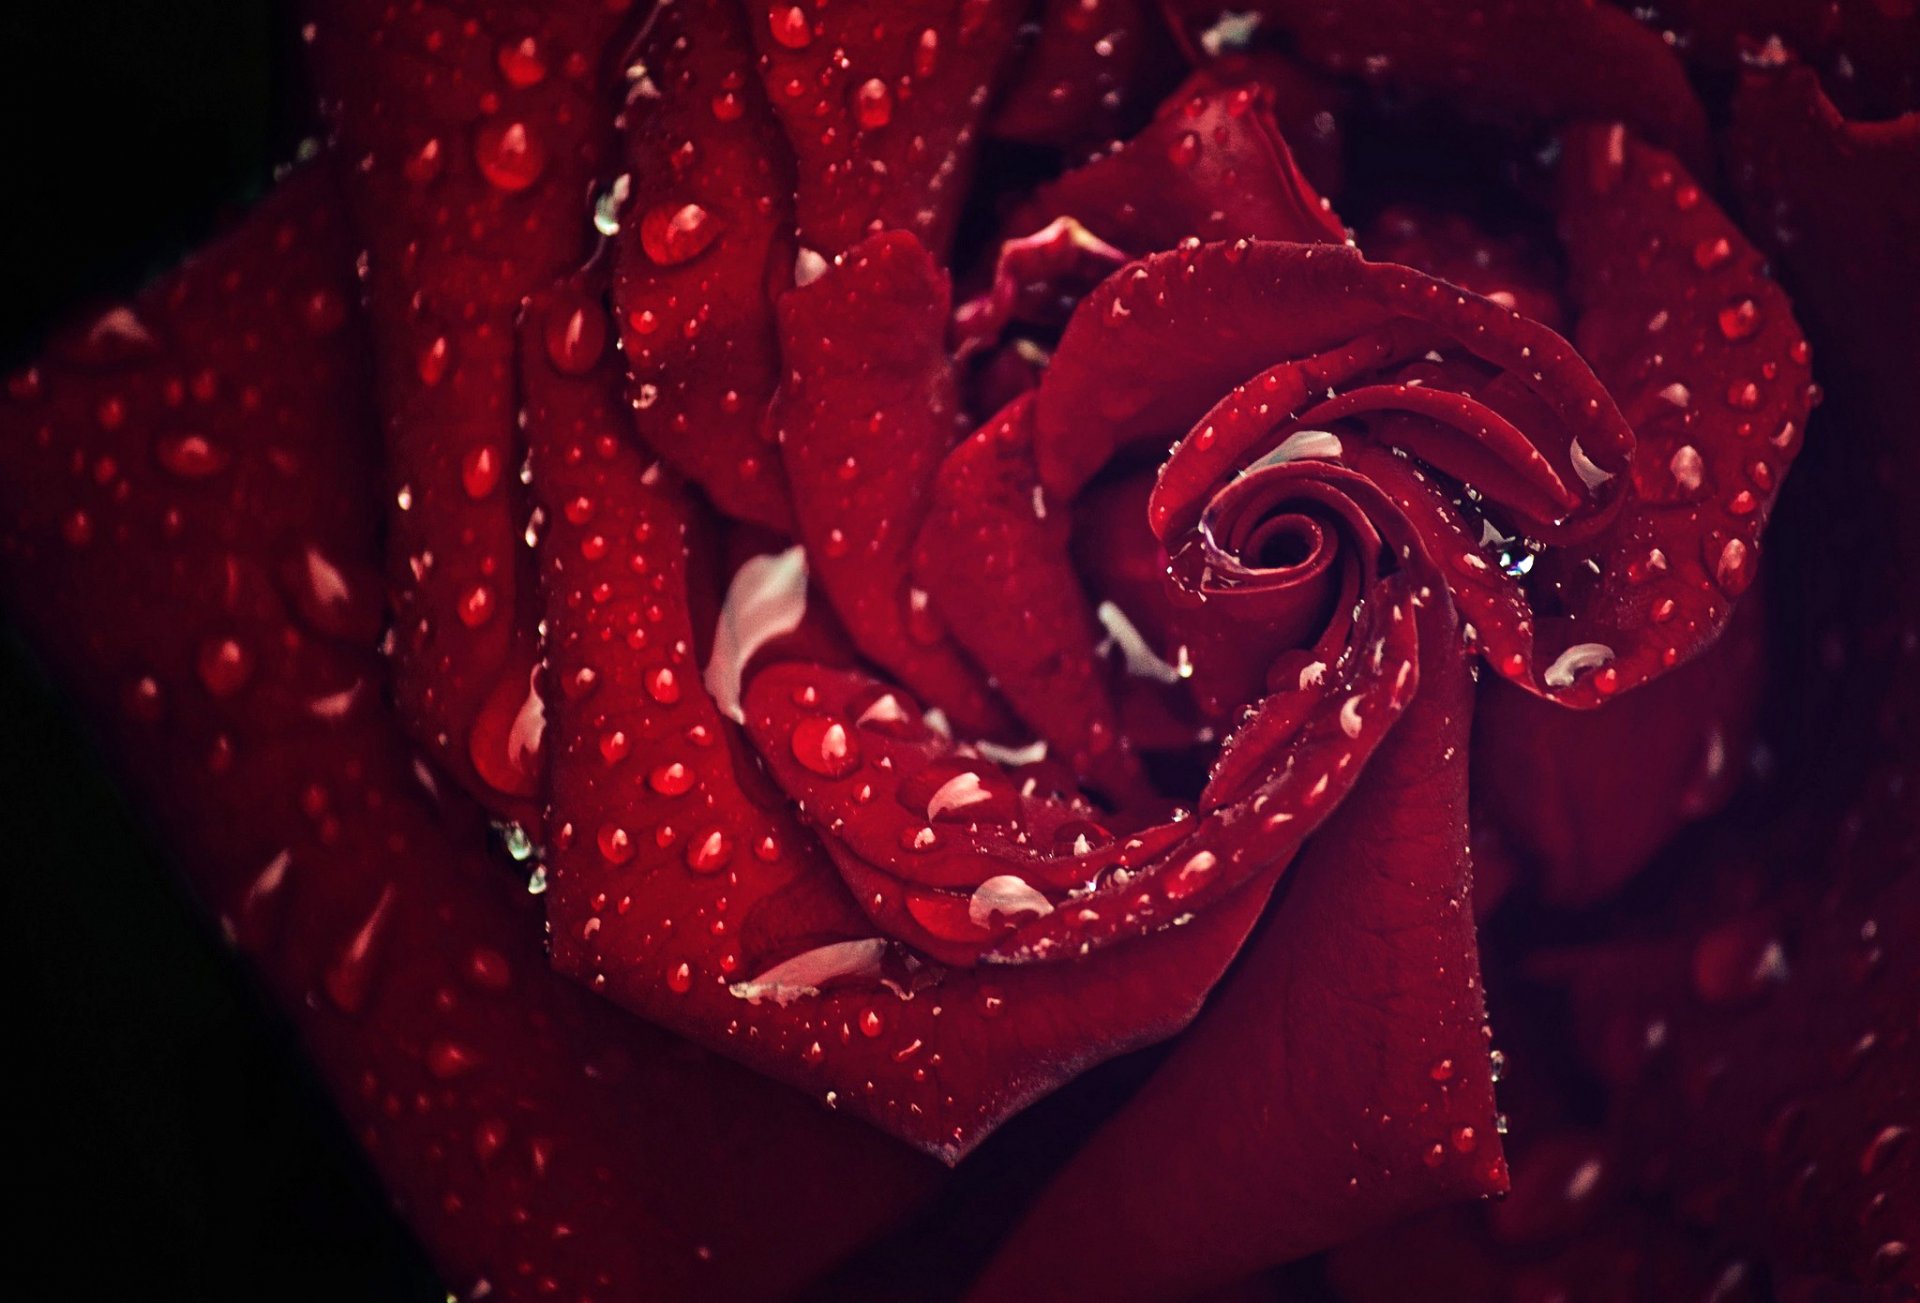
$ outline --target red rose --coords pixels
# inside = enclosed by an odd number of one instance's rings
[[[1847,125],[1779,39],[1699,4],[1696,78],[1657,34],[1608,6],[1081,2],[575,3],[444,13],[352,1],[307,28],[328,138],[244,223],[168,279],[60,337],[0,407],[0,557],[18,616],[103,726],[221,926],[290,1011],[347,1118],[455,1290],[476,1297],[868,1296],[942,1240],[967,1281],[913,1282],[911,1296],[1185,1298],[1326,1250],[1329,1289],[1399,1297],[1410,1252],[1461,1298],[1575,1282],[1599,1296],[1671,1296],[1765,1260],[1783,1292],[1912,1281],[1914,993],[1911,774],[1912,541],[1897,522],[1911,457],[1912,250],[1916,119]],[[1719,159],[1824,337],[1821,376],[1872,444],[1891,506],[1823,521],[1818,504],[1858,492],[1859,451],[1825,454],[1782,545],[1839,585],[1758,592],[1763,534],[1819,396],[1796,307],[1720,200]],[[1912,36],[1910,16],[1795,32],[1809,59]],[[1538,1066],[1501,1098],[1520,1120],[1511,1174],[1490,1035]],[[1866,1066],[1780,1068],[1778,1038],[1831,1039]],[[1877,58],[1864,112],[1907,108],[1912,76]],[[1513,1191],[1489,1213],[1443,1206]]]

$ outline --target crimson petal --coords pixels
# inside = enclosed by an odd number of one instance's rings
[[[1076,774],[1114,799],[1138,800],[1144,784],[1120,725],[1106,666],[1096,650],[1103,633],[1069,557],[1072,515],[1057,504],[1049,506],[1032,461],[1032,398],[1022,397],[956,448],[939,471],[929,515],[916,553],[915,573],[946,615],[955,638],[980,665],[988,668],[1019,715]]]
[[[1004,712],[981,675],[953,648],[926,594],[910,582],[911,548],[931,505],[935,474],[958,434],[959,411],[953,369],[944,347],[951,293],[946,275],[912,235],[896,230],[864,240],[814,282],[783,295],[778,307],[785,375],[772,416],[787,471],[796,489],[795,510],[812,569],[859,648],[973,735],[1001,734],[1006,728]]]
[[[1466,743],[1471,711],[1471,684],[1445,604],[1420,611],[1420,695],[1374,759],[1349,802],[1315,834],[1264,929],[1192,1030],[1136,1097],[1076,1155],[990,1264],[972,1297],[999,1300],[1055,1298],[1071,1293],[1117,1300],[1180,1296],[1316,1250],[1426,1206],[1505,1189],[1468,889]]]
[[[764,20],[752,25],[768,97],[791,142],[798,181],[795,203],[802,256],[837,257],[870,233],[892,228],[911,232],[938,255],[944,253],[958,217],[990,93],[1005,64],[1022,8],[1016,0],[833,0],[832,4],[776,3],[758,9]]]
[[[515,1300],[642,1292],[657,1299],[762,1296],[791,1288],[898,1216],[926,1190],[927,1170],[897,1150],[610,1008],[548,972],[531,901],[488,855],[484,820],[457,794],[440,801],[383,700],[384,672],[375,651],[380,605],[370,377],[343,210],[321,170],[300,170],[236,232],[15,379],[0,406],[0,566],[11,609],[120,755],[121,768],[207,907],[271,990],[409,1222],[459,1291]],[[765,1218],[716,1215],[741,1206],[778,1209]]]
[[[538,755],[529,749],[530,676],[535,661],[518,489],[513,320],[523,297],[579,258],[585,231],[581,207],[603,147],[595,104],[601,56],[619,15],[601,0],[568,0],[527,16],[495,9],[463,23],[440,10],[357,0],[330,8],[311,31],[316,78],[333,123],[333,160],[367,255],[367,303],[379,358],[380,408],[388,434],[389,574],[396,625],[396,691],[417,742],[475,794],[510,818],[530,816],[540,777]]]
[[[760,86],[744,16],[733,0],[656,5],[634,53],[625,122],[626,203],[619,205],[614,290],[631,380],[634,425],[644,443],[701,486],[722,512],[782,530],[792,529],[785,479],[765,416],[780,371],[771,297],[791,283],[795,246],[791,237],[793,176],[785,139]]]
[[[1136,255],[1171,248],[1190,236],[1208,240],[1244,238],[1345,242],[1345,229],[1298,168],[1275,122],[1275,91],[1251,69],[1225,68],[1197,73],[1166,101],[1147,128],[1106,156],[1071,171],[1039,190],[1007,224],[1015,232],[1035,232],[1061,216],[1073,217],[1097,237]]]

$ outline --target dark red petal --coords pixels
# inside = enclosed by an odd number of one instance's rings
[[[1190,236],[1208,240],[1246,238],[1343,243],[1345,229],[1299,170],[1275,121],[1275,92],[1250,67],[1198,73],[1166,101],[1146,129],[1104,157],[1073,170],[1038,191],[1007,224],[1016,235],[1033,232],[1062,216],[1073,217],[1099,238],[1135,255],[1168,249]]]
[[[954,638],[997,683],[1021,718],[1081,779],[1118,800],[1140,798],[1142,779],[1119,724],[1108,664],[1096,649],[1104,635],[1068,553],[1073,521],[1070,511],[1048,504],[1032,462],[1032,398],[1024,396],[952,451],[941,468],[916,552],[915,575],[940,607]]]
[[[992,136],[1031,144],[1069,147],[1098,144],[1114,138],[1157,92],[1179,75],[1177,59],[1157,14],[1146,0],[1046,0],[1038,18],[1038,31],[989,121]]]
[[[732,0],[694,0],[656,7],[632,56],[625,124],[626,201],[618,204],[614,291],[630,377],[634,426],[645,443],[704,489],[718,509],[783,531],[792,528],[783,471],[765,414],[780,373],[771,297],[791,283],[795,246],[791,235],[793,175],[785,139],[760,86],[745,14]]]
[[[904,960],[855,906],[812,834],[795,823],[786,797],[769,787],[706,684],[734,689],[727,662],[695,663],[685,531],[692,509],[682,489],[618,438],[617,382],[608,362],[583,376],[567,375],[529,347],[526,389],[537,486],[550,517],[540,547],[548,599],[552,782],[549,914],[554,961],[565,971],[646,1017],[813,1094],[953,1163],[1013,1113],[1099,1060],[1166,1038],[1187,1023],[1257,917],[1271,880],[1235,892],[1193,923],[1110,955],[1042,969],[947,972]],[[738,600],[721,611],[721,627],[771,620],[779,604]],[[573,311],[580,300],[570,290],[531,306],[526,329],[534,340],[549,313]]]
[[[1611,529],[1588,547],[1544,555],[1534,582],[1553,585],[1584,628],[1573,640],[1613,647],[1620,687],[1650,678],[1709,647],[1757,570],[1761,531],[1800,443],[1813,398],[1808,348],[1784,293],[1766,274],[1760,256],[1671,156],[1598,128],[1569,133],[1561,174],[1560,219],[1577,317],[1572,337],[1636,431],[1631,492]],[[1541,635],[1550,641],[1574,622],[1544,618]]]
[[[1394,205],[1375,218],[1357,242],[1372,261],[1399,263],[1459,285],[1557,331],[1564,328],[1564,311],[1553,250],[1540,248],[1520,236],[1495,237],[1461,214],[1429,210],[1410,205]]]
[[[379,357],[380,409],[388,436],[389,565],[395,623],[396,691],[416,741],[482,799],[511,817],[528,817],[539,782],[538,756],[513,747],[535,657],[521,537],[524,522],[516,475],[522,456],[514,422],[513,318],[524,295],[579,259],[586,235],[584,200],[604,145],[596,101],[602,50],[620,19],[601,0],[567,0],[522,19],[494,11],[466,23],[430,7],[397,8],[379,0],[334,4],[312,30],[316,81],[333,120],[335,165],[366,255],[366,294]]]
[[[1421,611],[1421,693],[1345,804],[1314,837],[1242,965],[1142,1092],[1074,1158],[992,1262],[973,1296],[998,1300],[1076,1296],[1137,1300],[1179,1296],[1311,1252],[1426,1206],[1507,1186],[1494,1112],[1468,885],[1465,752],[1472,685],[1444,606]]]
[[[1681,63],[1655,33],[1643,29],[1624,12],[1585,0],[1250,0],[1244,8],[1259,19],[1254,39],[1277,35],[1310,63],[1401,90],[1439,97],[1477,117],[1534,124],[1583,119],[1621,119],[1698,165],[1708,158],[1704,113],[1687,83]],[[1193,32],[1218,22],[1222,8],[1209,0],[1161,0],[1166,9]]]
[[[1127,262],[1129,257],[1070,217],[1059,217],[1030,234],[1002,241],[985,289],[954,309],[949,340],[958,361],[998,345],[1005,331],[1016,323],[1047,331],[1061,328],[1072,307],[1107,275]]]
[[[1837,389],[1858,389],[1866,396],[1854,413],[1876,431],[1903,432],[1920,416],[1920,392],[1912,383],[1912,361],[1920,351],[1920,244],[1910,237],[1920,223],[1920,111],[1884,123],[1851,121],[1841,116],[1809,70],[1791,65],[1753,73],[1737,95],[1727,144],[1752,226],[1782,260],[1794,283],[1796,307],[1823,345],[1822,368]]]
[[[1831,0],[1823,4],[1807,4],[1799,0],[1657,0],[1633,11],[1656,32],[1672,33],[1673,44],[1695,62],[1723,74],[1742,64],[1775,67],[1794,53],[1819,70],[1822,84],[1850,116],[1882,119],[1920,108],[1920,9],[1904,0]]]
[[[375,651],[380,589],[370,379],[343,213],[322,171],[298,171],[241,229],[132,303],[97,318],[0,396],[0,563],[10,610],[88,711],[200,897],[272,992],[400,1208],[457,1292],[518,1300],[640,1294],[661,1299],[765,1295],[789,1290],[911,1207],[928,1185],[925,1164],[767,1084],[634,1021],[548,972],[537,909],[489,853],[482,815],[456,794],[439,801],[384,700],[385,674]]]
[[[912,232],[930,249],[944,254],[957,221],[991,90],[1002,74],[1023,6],[1015,0],[834,0],[829,4],[776,2],[749,6],[768,99],[786,129],[797,167],[796,209],[802,256],[837,257],[869,234],[892,227]]]
[[[1643,868],[1682,826],[1720,810],[1745,773],[1765,674],[1763,606],[1757,592],[1738,604],[1720,638],[1695,660],[1645,687],[1590,712],[1569,712],[1494,677],[1482,683],[1476,710],[1472,776],[1477,812],[1497,822],[1506,849],[1524,856],[1534,890],[1550,905],[1583,906],[1607,897]]]
[[[913,543],[931,507],[935,475],[958,434],[959,413],[952,366],[944,346],[950,302],[948,278],[914,237],[904,232],[889,232],[862,242],[816,280],[781,297],[778,310],[785,375],[772,416],[795,497],[795,512],[811,568],[860,650],[973,736],[1003,734],[1005,713],[981,675],[959,654],[910,571]]]

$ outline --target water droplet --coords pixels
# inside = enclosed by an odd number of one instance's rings
[[[674,671],[668,667],[658,667],[648,672],[644,678],[644,686],[649,697],[662,704],[673,704],[681,699],[681,689]]]
[[[545,166],[546,152],[539,136],[522,122],[491,119],[481,124],[475,135],[474,146],[475,162],[489,183],[506,192],[513,193],[525,190],[538,180]]]
[[[1758,306],[1751,298],[1739,300],[1726,306],[1719,311],[1717,319],[1721,333],[1728,341],[1737,341],[1749,338],[1757,332],[1760,326],[1760,316]]]
[[[583,375],[594,367],[604,352],[608,331],[605,314],[598,305],[587,301],[582,296],[570,293],[560,297],[549,310],[544,324],[543,337],[548,358],[555,368],[567,375]]]
[[[864,129],[877,130],[886,126],[891,120],[893,109],[893,97],[885,82],[877,78],[870,78],[857,86],[853,92],[853,108],[856,119]]]
[[[491,587],[485,584],[475,584],[462,595],[457,608],[462,623],[470,628],[477,628],[487,623],[494,613],[496,605],[495,595]]]
[[[198,675],[206,690],[216,698],[229,697],[244,687],[251,675],[254,663],[251,651],[231,637],[206,641],[202,646],[197,659]]]
[[[653,206],[642,218],[640,232],[642,249],[657,266],[672,266],[687,262],[705,251],[720,234],[720,223],[705,207],[693,202],[678,204],[669,202]]]
[[[216,474],[228,465],[229,457],[225,450],[213,444],[198,433],[160,437],[155,443],[155,457],[162,467],[172,474],[185,479],[200,479]]]
[[[696,781],[695,773],[684,764],[676,761],[661,765],[653,769],[648,776],[648,785],[657,793],[667,796],[680,796],[691,790]]]
[[[538,84],[546,75],[546,65],[540,55],[537,42],[530,34],[519,41],[506,41],[501,44],[496,55],[497,66],[510,86],[522,89]]]
[[[810,771],[831,778],[842,778],[856,770],[861,763],[859,747],[844,725],[837,720],[820,717],[809,717],[796,725],[790,741],[791,750],[796,760]]]
[[[448,1041],[437,1041],[429,1046],[426,1056],[426,1063],[429,1073],[438,1080],[447,1081],[464,1075],[481,1064],[481,1056],[476,1052],[456,1042]]]
[[[486,498],[498,484],[500,471],[500,457],[492,447],[483,445],[468,452],[462,463],[462,484],[467,495],[476,501]]]
[[[725,867],[731,859],[734,847],[732,839],[721,829],[716,827],[692,839],[687,847],[686,860],[689,868],[698,873],[714,873]]]
[[[768,21],[771,32],[776,42],[787,49],[803,49],[812,41],[811,26],[806,12],[799,6],[786,6],[774,5],[768,13]]]
[[[395,885],[389,883],[384,886],[372,909],[324,974],[323,985],[330,999],[338,1009],[349,1014],[357,1013],[364,1007],[371,988],[374,962],[386,919],[395,895]]]
[[[421,382],[429,387],[437,386],[444,377],[451,359],[451,344],[445,336],[439,336],[432,340],[420,353],[416,361],[416,372]]]
[[[601,826],[596,836],[596,843],[603,858],[611,864],[620,865],[627,863],[633,856],[635,848],[631,838],[626,829],[617,825],[609,824]]]

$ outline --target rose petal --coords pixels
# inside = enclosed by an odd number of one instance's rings
[[[1141,797],[1142,779],[1119,724],[1106,665],[1096,651],[1102,631],[1067,553],[1073,517],[1060,503],[1049,504],[1032,462],[1032,400],[1022,397],[954,450],[941,468],[916,553],[915,576],[942,609],[954,638],[996,681],[1025,724],[1086,781],[1117,799]]]
[[[1568,712],[1493,677],[1481,684],[1476,711],[1472,780],[1478,809],[1498,823],[1505,846],[1528,860],[1533,888],[1550,904],[1578,908],[1609,896],[1647,865],[1683,826],[1720,810],[1745,772],[1765,677],[1762,604],[1757,593],[1738,603],[1722,636],[1701,656],[1642,689],[1589,712]]]
[[[1708,158],[1704,114],[1687,83],[1681,64],[1656,34],[1640,28],[1624,11],[1579,0],[1248,0],[1246,10],[1260,19],[1255,36],[1288,39],[1302,58],[1338,73],[1359,75],[1374,83],[1442,98],[1477,117],[1532,124],[1584,119],[1621,119],[1697,164]],[[1202,0],[1165,0],[1165,7],[1195,30],[1217,21],[1220,5]]]
[[[343,211],[322,169],[299,170],[239,230],[18,378],[0,401],[0,564],[10,609],[88,710],[200,897],[273,994],[395,1200],[454,1288],[514,1300],[610,1291],[686,1299],[787,1291],[898,1216],[928,1189],[929,1172],[903,1152],[633,1020],[547,972],[536,909],[489,854],[481,814],[455,794],[441,801],[387,708],[377,638],[379,572],[370,381]]]
[[[366,257],[369,316],[379,354],[380,408],[388,433],[389,573],[395,617],[396,690],[416,741],[472,792],[508,817],[530,818],[540,769],[513,723],[525,710],[534,658],[519,542],[525,520],[514,475],[522,459],[514,425],[513,318],[524,295],[579,259],[587,233],[580,204],[600,159],[595,73],[618,16],[597,0],[567,0],[525,20],[494,12],[463,25],[427,8],[397,9],[377,0],[331,6],[312,39],[316,81],[333,118],[334,159]]]
[[[1345,229],[1297,167],[1275,121],[1275,91],[1251,68],[1233,67],[1196,74],[1165,102],[1147,128],[1108,155],[1072,171],[1038,191],[1007,224],[1016,233],[1035,231],[1062,216],[1072,217],[1099,238],[1135,255],[1168,249],[1190,236],[1208,240],[1244,238],[1345,242]]]
[[[759,83],[745,16],[731,0],[658,6],[630,60],[625,127],[625,202],[618,205],[614,290],[632,387],[633,423],[643,442],[698,483],[722,512],[783,530],[792,528],[785,478],[765,414],[780,372],[771,296],[791,284],[796,247],[791,237],[793,176],[787,144]]]
[[[925,595],[914,588],[909,571],[912,545],[929,510],[938,466],[956,438],[959,417],[952,366],[943,347],[951,296],[946,276],[912,235],[891,231],[863,242],[817,280],[784,295],[778,306],[785,376],[772,416],[788,474],[795,488],[795,512],[813,572],[860,649],[975,737],[1005,732],[1005,713],[979,673],[953,647]]]
[[[952,1163],[1009,1116],[1097,1061],[1164,1038],[1186,1025],[1264,904],[1265,886],[1243,889],[1139,953],[1115,954],[1041,971],[943,972],[889,949],[877,984],[864,966],[828,960],[876,936],[810,833],[796,824],[785,798],[765,786],[739,735],[707,696],[696,664],[687,575],[690,504],[668,475],[622,443],[611,362],[578,377],[555,369],[541,349],[523,350],[535,483],[551,519],[539,545],[548,596],[553,828],[547,899],[555,964],[634,1011],[858,1116]],[[527,312],[530,341],[550,315],[594,300],[585,284],[537,301]],[[813,982],[780,977],[802,970],[829,982],[812,996]]]
[[[1139,1094],[1073,1158],[988,1267],[972,1294],[981,1299],[1055,1298],[1069,1292],[1120,1300],[1182,1295],[1308,1253],[1425,1206],[1507,1186],[1494,1115],[1468,888],[1465,751],[1471,686],[1443,605],[1421,611],[1421,693],[1346,804],[1313,839],[1265,929],[1206,1012]]]
[[[772,4],[759,9],[765,20],[752,24],[768,98],[787,131],[796,165],[798,234],[802,247],[830,260],[873,232],[893,227],[911,232],[937,254],[944,252],[954,231],[991,89],[1004,68],[1022,6],[1007,0],[836,0],[830,4]]]
[[[996,107],[989,126],[993,136],[1030,144],[1066,147],[1098,143],[1122,134],[1124,124],[1178,75],[1173,53],[1157,14],[1145,0],[1046,0],[1037,21],[1039,30],[1020,61],[1016,75]]]
[[[1812,401],[1810,354],[1785,295],[1765,274],[1759,256],[1670,156],[1612,132],[1595,129],[1570,133],[1561,172],[1560,216],[1577,316],[1572,337],[1636,430],[1633,489],[1612,529],[1587,547],[1543,555],[1536,580],[1552,584],[1584,626],[1576,639],[1555,620],[1541,621],[1548,641],[1596,642],[1615,650],[1613,670],[1622,686],[1651,677],[1709,647],[1757,570],[1761,531],[1798,447]]]
[[[1858,391],[1853,418],[1897,443],[1920,413],[1911,379],[1911,361],[1920,348],[1920,302],[1910,290],[1920,279],[1920,252],[1909,234],[1920,221],[1920,112],[1883,123],[1852,121],[1840,115],[1810,71],[1790,64],[1753,73],[1734,99],[1734,118],[1727,141],[1751,224],[1778,253],[1793,278],[1795,306],[1824,345],[1821,364],[1837,389]]]
[[[1763,66],[1778,65],[1791,51],[1819,70],[1825,90],[1853,117],[1888,118],[1920,107],[1920,10],[1899,0],[1842,0],[1812,7],[1793,0],[1657,0],[1634,13],[1654,31],[1673,34],[1673,44],[1692,61],[1723,75],[1741,63]]]

